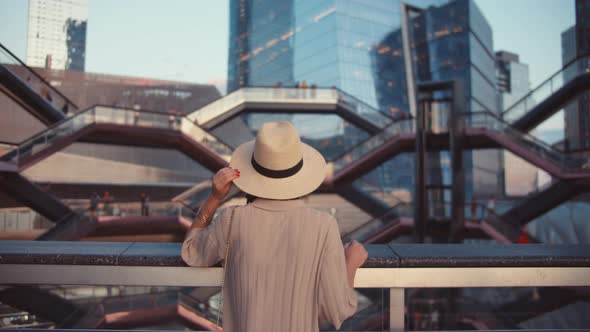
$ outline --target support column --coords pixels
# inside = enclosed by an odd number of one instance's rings
[[[462,243],[465,221],[465,174],[463,152],[464,127],[465,99],[462,81],[454,80],[452,84],[452,107],[448,116],[451,161],[452,183],[452,193],[451,230],[449,234],[449,243]]]
[[[390,303],[389,326],[389,331],[405,331],[405,288],[390,288]]]
[[[428,204],[426,186],[426,114],[427,108],[425,105],[427,101],[420,101],[418,104],[418,109],[416,119],[416,149],[415,153],[416,167],[415,180],[416,178],[415,197],[414,229],[415,241],[418,243],[424,243],[425,231],[428,209]]]

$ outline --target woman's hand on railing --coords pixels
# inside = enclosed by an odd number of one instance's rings
[[[354,281],[356,270],[364,264],[368,257],[368,253],[362,244],[358,242],[353,240],[345,245],[345,258],[348,278],[350,287],[354,287]]]

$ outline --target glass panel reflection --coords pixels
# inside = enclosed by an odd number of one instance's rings
[[[77,110],[77,106],[56,89],[49,83],[26,65],[11,52],[0,43],[0,65],[18,78],[31,89],[40,96],[55,109],[66,115],[70,114]]]
[[[150,128],[166,129],[176,131],[180,131],[189,138],[208,147],[224,159],[229,160],[232,150],[229,146],[204,130],[187,118],[176,114],[101,106],[97,106],[81,112],[54,125],[24,141],[11,151],[3,155],[0,160],[18,163],[37,154],[60,140],[64,140],[80,130],[92,124],[108,124]]]
[[[263,123],[271,121],[287,121],[292,123],[297,129],[303,142],[313,147],[322,153],[322,154],[328,161],[340,155],[360,142],[368,138],[369,134],[356,127],[339,116],[334,114],[303,114],[281,113],[276,112],[270,113],[260,113],[250,112],[241,114],[237,117],[223,124],[212,131],[215,135],[228,142],[234,148],[247,141],[252,140],[256,137],[257,132]]]
[[[588,64],[589,57],[582,57],[570,63],[563,68],[533,90],[526,96],[511,106],[508,107],[503,113],[503,119],[510,123],[513,123],[520,119],[537,105],[570,82],[581,75],[590,72]]]

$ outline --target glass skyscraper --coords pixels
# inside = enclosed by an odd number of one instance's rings
[[[230,47],[228,73],[228,93],[244,86],[272,86],[279,82],[284,86],[294,86],[297,82],[320,87],[337,87],[373,106],[378,107],[374,86],[374,76],[372,70],[372,53],[378,46],[380,40],[390,32],[400,28],[400,0],[375,0],[368,2],[336,0],[319,1],[307,0],[273,1],[267,0],[231,0],[230,5]],[[431,0],[429,1],[407,1],[421,5],[445,4],[448,0]]]
[[[28,34],[27,39],[27,65],[35,67],[44,67],[53,69],[85,71],[86,34],[88,14],[88,0],[29,0]]]
[[[281,1],[259,0],[231,0],[230,5],[230,47],[228,73],[228,92],[247,86],[292,86],[303,83],[320,87],[336,87],[381,111],[396,117],[410,112],[407,88],[407,77],[401,31],[403,14],[400,0],[375,0],[371,1],[333,0],[322,1],[302,0]],[[491,28],[472,0],[433,0],[429,1],[402,1],[423,9],[420,15],[411,17],[410,26],[420,25],[411,29],[410,41],[415,84],[430,81],[461,79],[465,87],[465,110],[498,112],[495,65]],[[498,192],[500,163],[498,151],[468,152],[465,159],[469,185],[467,197],[471,197],[472,187],[482,186],[482,191],[492,195]],[[366,176],[364,181],[377,182],[382,187],[392,188],[397,187],[410,191],[413,186],[413,157],[402,155]],[[309,125],[344,136],[342,122],[318,119]],[[443,167],[442,178],[450,180],[449,170]],[[293,115],[292,121],[297,125],[297,119],[305,116]],[[441,153],[441,165],[447,158],[446,153]]]
[[[517,102],[526,95],[530,91],[529,78],[529,69],[528,65],[520,62],[517,54],[505,51],[500,51],[496,53],[496,64],[499,95],[498,102],[500,110],[505,110]],[[536,190],[537,184],[537,168],[509,151],[505,150],[503,153],[504,161],[504,193],[508,196],[521,196],[526,195]]]
[[[432,6],[421,10],[410,19],[410,43],[412,50],[412,67],[416,84],[432,81],[460,80],[463,84],[465,97],[465,111],[470,112],[485,111],[495,113],[499,112],[496,81],[495,56],[493,50],[493,41],[491,28],[473,1],[457,0],[436,7]],[[411,112],[405,69],[401,27],[385,35],[372,53],[375,82],[375,89],[379,108],[396,117],[400,117]],[[501,183],[498,179],[502,167],[500,151],[496,150],[466,152],[464,156],[466,175],[466,198],[482,198],[500,194],[501,190]],[[380,170],[373,172],[374,180],[393,185],[402,190],[404,186],[411,188],[411,180],[414,174],[413,157],[401,155],[382,166]],[[438,197],[450,198],[451,178],[448,153],[442,152],[437,156],[429,156],[430,166],[430,187],[439,192]],[[433,169],[440,166],[439,172]]]
[[[566,150],[574,151],[577,150],[588,150],[590,147],[590,93],[584,92],[567,104],[564,108],[565,132],[565,137],[564,146]],[[561,37],[562,41],[562,63],[564,67],[577,59],[581,57],[590,55],[590,2],[577,0],[576,3],[576,24],[562,33]],[[572,80],[581,70],[587,66],[586,60],[568,68],[563,74],[565,80]]]

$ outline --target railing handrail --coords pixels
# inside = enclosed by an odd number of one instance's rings
[[[63,124],[73,120],[75,118],[79,116],[81,116],[87,112],[94,109],[94,105],[89,107],[76,113],[70,117],[67,117],[60,121],[52,124],[48,126],[43,130],[25,139],[17,144],[15,146],[19,147],[25,143],[26,143],[44,135],[46,133],[50,131]]]
[[[139,108],[141,109],[136,109],[131,106],[107,105],[109,104],[95,104],[89,108],[103,107],[113,109],[128,111],[135,111],[141,113],[155,114],[160,115],[184,117],[186,115],[180,112],[161,111],[149,109]]]
[[[503,116],[513,109],[517,104],[519,104],[537,91],[548,82],[549,82],[558,75],[565,71],[569,67],[575,63],[584,59],[585,58],[590,58],[590,55],[582,55],[571,60],[559,69],[552,75],[534,88],[530,90],[527,94],[520,98],[503,111],[501,112],[502,116]]]
[[[244,86],[237,89],[225,95],[220,96],[204,105],[187,113],[187,115],[194,114],[210,106],[219,101],[237,94],[250,89],[280,90],[284,90],[313,91],[311,90],[320,91],[328,91],[332,90],[346,96],[346,97],[354,99],[354,101],[367,107],[373,110],[383,116],[392,120],[395,120],[392,116],[385,112],[382,112],[378,109],[361,100],[349,93],[339,88],[332,86],[328,87],[324,86],[312,88],[310,87],[304,88],[293,86],[280,86],[282,87],[258,85],[256,86]]]
[[[382,128],[378,133],[371,135],[370,135],[366,138],[358,142],[345,151],[344,151],[336,156],[329,159],[328,161],[330,162],[334,162],[342,158],[346,155],[372,139],[379,135],[390,127],[400,122],[405,121],[410,121],[414,119],[415,118],[409,117],[411,118],[400,118],[394,119],[389,123]]]
[[[405,330],[405,289],[426,288],[503,287],[590,287],[590,245],[539,245],[535,244],[519,245],[433,244],[367,245],[369,256],[364,266],[357,271],[354,282],[354,288],[389,288],[390,300],[392,304],[389,308],[389,330]],[[186,267],[180,257],[181,243],[115,243],[63,242],[7,241],[0,245],[0,285],[39,285],[146,286],[217,287],[221,285],[222,267]]]
[[[65,118],[61,121],[54,123],[43,130],[25,139],[17,144],[11,144],[15,147],[8,151],[6,155],[25,144],[35,140],[58,127],[66,123],[73,121],[78,117],[82,116],[91,111],[93,111],[100,107],[121,111],[154,114],[164,116],[174,116],[174,119],[185,119],[190,122],[193,126],[197,127],[205,133],[206,135],[211,137],[228,149],[233,150],[232,146],[222,140],[218,137],[201,127],[193,121],[185,114],[148,110],[128,108],[117,106],[113,106],[101,104],[96,104],[74,114],[73,116]]]
[[[469,113],[463,113],[459,116],[467,117],[479,114],[483,114],[492,117],[497,121],[504,125],[509,129],[524,137],[549,150],[562,155],[564,154],[563,151],[557,149],[549,144],[538,138],[534,136],[527,133],[524,133],[516,129],[510,124],[496,114],[487,109],[483,110]]]
[[[417,203],[411,202],[405,202],[397,198],[397,204],[393,205],[389,210],[381,215],[382,216],[372,218],[367,221],[356,227],[352,230],[341,236],[341,238],[348,240],[352,234],[362,229],[368,225],[375,222],[379,221],[383,219],[390,214],[392,214],[390,220],[393,221],[400,218],[405,216],[393,215],[392,213],[401,208],[399,207],[412,207]],[[495,221],[502,220],[500,216],[494,211],[490,210],[486,204],[476,201],[474,205],[473,202],[467,202],[463,205],[465,209],[472,209],[475,205],[476,210],[480,210],[485,211],[486,217],[483,217],[469,220],[474,220],[491,222]],[[452,207],[452,202],[443,201],[441,202],[429,202],[429,207],[436,206],[447,206]]]
[[[130,108],[122,106],[114,106],[103,104],[97,104],[92,106],[85,110],[94,109],[97,107],[101,107],[118,110],[125,111],[130,111],[134,112],[152,114],[170,117],[173,116],[177,119],[185,119],[190,122],[195,126],[199,128],[209,136],[213,137],[217,141],[233,151],[233,147],[209,131],[206,130],[200,126],[188,117],[188,114],[184,114],[179,112],[177,113],[162,111],[149,110],[139,109]]]
[[[66,102],[67,103],[71,105],[76,109],[78,109],[78,106],[54,87],[41,76],[33,70],[23,62],[15,55],[3,45],[0,42],[0,48],[7,52],[8,54],[16,60],[25,68],[36,77],[40,80],[46,85],[54,92],[56,93],[63,98]]]
[[[565,277],[561,280],[553,280],[544,273],[529,276],[537,281],[539,286],[544,285],[549,281],[553,285],[569,286],[582,285],[590,286],[590,279],[587,274],[590,270],[590,245],[507,244],[503,245],[459,244],[397,244],[393,245],[368,245],[369,258],[357,276],[356,287],[438,287],[441,283],[451,287],[474,287],[495,284],[506,286],[522,285],[523,281],[501,273],[493,273],[482,280],[474,279],[467,283],[460,281],[464,276],[456,278],[458,274],[468,272],[467,279],[491,269],[513,270],[522,273],[543,270],[561,271],[560,275],[564,276],[573,271],[585,271],[582,279],[572,284],[572,277]],[[0,284],[91,285],[186,286],[219,286],[222,268],[200,268],[186,267],[180,257],[181,243],[112,243],[90,242],[55,242],[19,241],[7,241],[0,246]],[[434,269],[445,271],[442,280],[434,281],[428,273],[417,276],[419,270],[425,271]],[[400,273],[406,270],[421,281],[406,279]],[[45,273],[31,273],[34,271],[45,271]],[[535,286],[535,282],[528,285]]]
[[[339,88],[335,87],[334,89],[340,93],[346,96],[346,97],[354,99],[354,101],[367,107],[392,121],[396,119],[386,112],[383,112],[379,109],[361,100],[357,97]]]
[[[352,147],[336,156],[330,159],[329,162],[334,163],[342,158],[346,155],[357,149],[371,140],[382,134],[391,127],[402,122],[408,121],[411,122],[415,118],[399,118],[392,121],[392,122],[387,124],[383,129],[374,135],[370,135],[365,139],[353,145]]]

